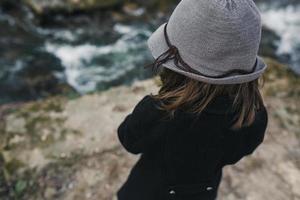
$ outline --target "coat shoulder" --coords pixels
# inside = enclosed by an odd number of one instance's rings
[[[159,116],[162,116],[167,113],[161,109],[160,106],[159,102],[151,95],[146,95],[140,100],[134,108],[133,113],[135,116],[136,117],[141,117],[144,119],[156,117],[154,118],[159,119]]]

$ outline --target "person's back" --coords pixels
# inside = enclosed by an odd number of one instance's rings
[[[174,118],[170,120],[164,119],[166,112],[157,109],[158,102],[149,95],[142,99],[133,112],[119,127],[118,132],[120,140],[125,148],[130,152],[134,154],[142,153],[142,157],[133,169],[129,178],[118,194],[120,200],[124,199],[163,200],[176,195],[179,200],[181,196],[183,200],[196,199],[215,199],[221,178],[222,173],[222,169],[225,165],[234,164],[247,155],[251,154],[263,140],[267,123],[267,113],[263,105],[257,112],[255,120],[251,126],[236,130],[232,130],[230,125],[234,114],[228,111],[228,103],[232,103],[231,99],[224,97],[218,97],[199,115],[185,112],[180,110],[175,112]]]
[[[211,200],[216,199],[219,186],[222,176],[222,168],[227,165],[234,164],[244,157],[251,154],[263,141],[268,120],[267,112],[258,88],[258,79],[266,67],[261,59],[257,55],[261,32],[260,21],[255,5],[252,1],[241,0],[221,1],[214,0],[210,2],[194,0],[183,0],[174,12],[168,24],[164,24],[153,34],[148,43],[151,51],[156,59],[153,66],[153,70],[158,70],[162,81],[162,86],[158,94],[145,96],[121,124],[118,129],[119,139],[126,150],[134,154],[142,154],[140,159],[132,170],[126,182],[120,189],[117,195],[119,200],[165,200],[169,199],[182,200]],[[180,16],[184,18],[185,24],[180,24],[194,33],[200,34],[209,31],[209,26],[198,30],[194,23],[186,22],[188,14],[192,17],[196,13],[181,13],[188,8],[201,6],[212,9],[212,4],[236,13],[239,13],[233,9],[242,9],[247,19],[254,19],[252,27],[236,31],[236,34],[247,34],[252,37],[254,44],[248,45],[249,41],[244,38],[236,42],[241,46],[224,46],[235,34],[228,32],[224,35],[231,27],[225,20],[224,30],[219,30],[224,38],[220,39],[217,47],[206,48],[200,43],[195,42],[195,35],[181,35],[176,27]],[[209,60],[207,55],[221,49],[223,56],[206,64],[209,68],[204,70],[202,64]],[[191,51],[190,45],[198,45],[199,50],[199,57],[188,56],[184,53]],[[211,35],[201,35],[203,41],[210,40],[216,42]],[[245,63],[240,63],[241,52],[246,54]],[[224,68],[220,69],[223,63],[227,64]],[[246,8],[240,6],[246,3]],[[192,64],[199,62],[199,66]],[[219,18],[220,13],[216,13]]]

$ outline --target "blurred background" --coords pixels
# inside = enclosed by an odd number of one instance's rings
[[[0,0],[0,200],[17,199],[55,199],[72,200],[97,199],[104,200],[114,199],[115,192],[126,178],[129,170],[137,158],[127,154],[120,146],[116,138],[116,128],[137,102],[146,94],[157,91],[159,82],[144,66],[152,62],[152,58],[146,44],[147,39],[156,28],[168,19],[178,0]],[[260,54],[270,66],[265,77],[265,85],[262,90],[270,116],[269,127],[265,142],[251,158],[244,160],[237,165],[226,168],[219,199],[290,200],[300,199],[300,78],[300,0],[255,0],[261,11],[264,26]]]

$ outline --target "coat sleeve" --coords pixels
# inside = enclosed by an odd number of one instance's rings
[[[117,131],[119,140],[125,149],[129,152],[135,154],[143,153],[147,151],[151,148],[154,148],[160,140],[161,130],[160,124],[159,124],[162,112],[157,108],[155,103],[151,96],[147,95],[136,105],[132,113],[129,114],[119,126]]]
[[[245,156],[253,154],[254,152],[258,147],[264,140],[266,130],[268,122],[268,116],[266,108],[263,105],[263,108],[262,108],[257,112],[255,120],[253,124],[247,127],[244,127],[240,129],[235,131],[231,130],[229,131],[232,136],[231,140],[236,143],[235,144],[228,142],[227,150],[228,149],[230,149],[224,159],[225,164],[234,164],[236,163]]]

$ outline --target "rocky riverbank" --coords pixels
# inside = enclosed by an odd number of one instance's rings
[[[15,105],[8,105],[0,107],[0,167],[0,199],[6,200],[15,199],[38,200],[42,199],[75,200],[95,199],[100,200],[112,200],[117,189],[126,178],[130,169],[138,158],[125,152],[118,142],[116,135],[116,130],[119,124],[135,105],[144,95],[157,92],[159,81],[155,79],[135,82],[132,86],[122,86],[80,97],[68,97],[58,96],[38,101]],[[285,66],[271,59],[266,58],[270,68],[266,74],[263,92],[270,119],[269,126],[265,141],[255,154],[236,165],[226,167],[220,193],[220,200],[252,199],[257,200],[295,200],[300,199],[300,192],[299,188],[300,180],[300,133],[299,129],[300,119],[300,80]]]

